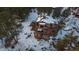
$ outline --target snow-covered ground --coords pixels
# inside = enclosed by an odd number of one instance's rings
[[[73,32],[73,34],[71,35],[75,36],[79,36],[79,32],[77,32],[76,29],[79,31],[79,18],[77,18],[73,15],[71,15],[66,18],[64,24],[65,22],[65,26],[61,29],[59,31],[57,37],[56,35],[57,40],[58,38],[63,39],[64,36],[69,34]]]

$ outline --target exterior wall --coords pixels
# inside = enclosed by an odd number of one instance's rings
[[[51,24],[47,24],[43,25],[38,23],[34,23],[32,26],[32,31],[34,31],[34,35],[37,40],[44,39],[44,40],[48,40],[48,38],[54,34],[55,30],[57,30],[58,26],[59,25]],[[38,31],[38,29],[41,29],[41,31]]]

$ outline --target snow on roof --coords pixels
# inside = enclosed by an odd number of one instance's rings
[[[42,17],[38,17],[37,21],[35,22],[43,21],[41,22],[50,23],[54,23],[58,24],[58,22],[55,18],[54,20],[51,16],[45,16],[44,18]]]

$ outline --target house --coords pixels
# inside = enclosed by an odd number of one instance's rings
[[[31,27],[32,25],[32,29],[30,30],[34,31],[34,37],[39,41],[41,39],[48,40],[50,36],[52,36],[57,29],[58,27],[57,21],[51,17],[47,16],[43,16],[40,18],[38,17],[37,21],[32,23]]]

